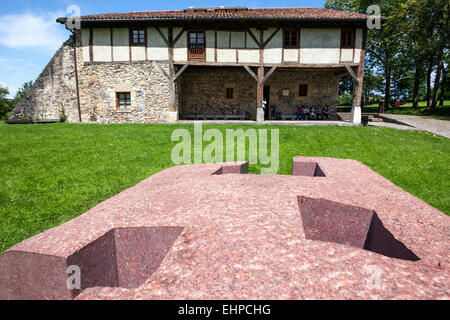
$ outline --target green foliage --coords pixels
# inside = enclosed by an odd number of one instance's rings
[[[351,106],[352,104],[352,94],[345,92],[343,94],[339,95],[338,100],[338,105],[341,106]]]
[[[27,82],[25,82],[22,86],[17,92],[13,100],[13,105],[16,106],[19,101],[22,100],[22,99],[31,88],[33,84],[32,80]]]
[[[5,120],[8,114],[13,108],[12,103],[10,99],[7,99],[9,92],[7,88],[0,87],[0,120]]]
[[[438,64],[443,60],[444,71],[448,73],[449,59],[449,45],[450,31],[449,24],[450,2],[446,0],[327,0],[325,6],[330,9],[365,13],[369,5],[379,5],[382,14],[386,19],[381,30],[369,30],[367,40],[366,81],[363,91],[365,95],[372,95],[376,92],[384,92],[384,96],[391,101],[395,98],[411,99],[419,93],[420,98],[425,98],[426,86],[426,69],[436,70]],[[437,81],[433,86],[443,85]],[[448,92],[448,81],[444,91]],[[369,75],[367,69],[371,71]]]

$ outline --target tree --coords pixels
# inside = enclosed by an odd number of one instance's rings
[[[448,17],[450,12],[450,2],[445,0],[329,0],[325,4],[326,8],[337,10],[365,13],[368,6],[374,4],[379,6],[382,14],[386,19],[381,30],[369,30],[367,41],[367,67],[371,69],[376,73],[383,75],[385,100],[388,106],[393,95],[408,97],[412,95],[414,108],[418,106],[422,89],[426,86],[427,106],[436,107],[438,99],[442,99],[442,94],[438,95],[440,91],[446,90],[446,77],[448,69],[449,44],[450,32]],[[434,71],[436,75],[433,87],[432,80],[432,75]]]
[[[6,115],[12,110],[12,106],[11,102],[7,97],[9,93],[9,92],[7,88],[0,87],[0,119],[5,119]]]
[[[368,54],[367,61],[369,67],[372,67],[383,74],[384,82],[384,93],[387,107],[390,105],[391,96],[392,76],[393,68],[397,60],[401,41],[399,38],[401,34],[398,27],[398,21],[394,19],[394,14],[400,7],[403,1],[399,0],[328,0],[324,6],[329,9],[350,11],[352,12],[367,13],[367,8],[371,5],[378,5],[383,15],[386,19],[382,26],[381,30],[369,30],[367,38],[367,42],[366,49]]]
[[[16,106],[19,101],[22,100],[22,99],[31,88],[33,84],[32,80],[27,82],[25,82],[22,86],[17,92],[13,100],[13,105]]]

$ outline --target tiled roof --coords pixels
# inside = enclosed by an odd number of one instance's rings
[[[235,20],[265,20],[269,19],[284,20],[312,20],[359,21],[367,19],[370,16],[363,14],[324,9],[299,7],[300,8],[257,8],[253,9],[241,8],[228,9],[224,8],[202,8],[171,11],[152,11],[140,12],[118,13],[90,15],[80,17],[82,21],[98,21],[139,20],[143,21],[174,20],[226,20],[230,19]],[[65,22],[67,18],[59,18],[57,21],[61,23]]]

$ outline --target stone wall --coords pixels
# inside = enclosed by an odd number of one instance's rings
[[[295,114],[298,105],[311,107],[319,105],[324,106],[329,106],[332,120],[336,117],[336,110],[338,102],[339,86],[339,76],[333,70],[327,69],[316,70],[308,69],[288,69],[278,68],[264,85],[270,86],[270,104],[277,106],[277,111],[286,114]],[[308,85],[308,95],[305,97],[299,97],[299,87],[302,83]]]
[[[223,110],[228,113],[237,114],[242,110],[250,112],[252,120],[256,118],[256,82],[243,67],[208,67],[189,67],[182,76],[181,87],[181,114],[223,114]],[[264,85],[270,86],[270,104],[277,106],[277,111],[286,114],[295,114],[298,105],[309,106],[317,105],[328,106],[334,119],[338,100],[339,76],[332,70],[327,69],[319,70],[278,68]],[[300,84],[308,84],[308,97],[299,97],[298,93]],[[226,88],[234,88],[234,99],[226,99]]]
[[[141,63],[122,63],[88,64],[82,65],[79,71],[79,81],[81,110],[83,122],[112,123],[125,123],[129,122],[140,123],[165,122],[168,110],[170,93],[169,90],[169,82],[153,64],[149,62],[143,62]],[[131,93],[131,109],[127,110],[118,110],[116,94],[119,92],[127,92]],[[163,69],[168,70],[168,64],[162,64]]]
[[[74,122],[78,121],[78,113],[76,95],[75,74],[73,48],[73,37],[70,37],[56,53],[35,82],[32,87],[12,112],[10,118],[16,120],[22,119],[37,120],[55,120],[60,119],[62,108],[64,106],[66,116],[68,117],[68,121]]]
[[[180,97],[180,114],[240,114],[240,111],[249,112],[254,120],[256,116],[256,82],[243,67],[198,67],[190,66],[183,74],[180,83],[181,90]],[[226,88],[233,88],[234,94],[234,99],[226,99]]]

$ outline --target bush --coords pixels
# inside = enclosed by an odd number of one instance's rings
[[[352,95],[348,93],[344,93],[338,97],[338,105],[341,106],[351,106],[352,104]]]

